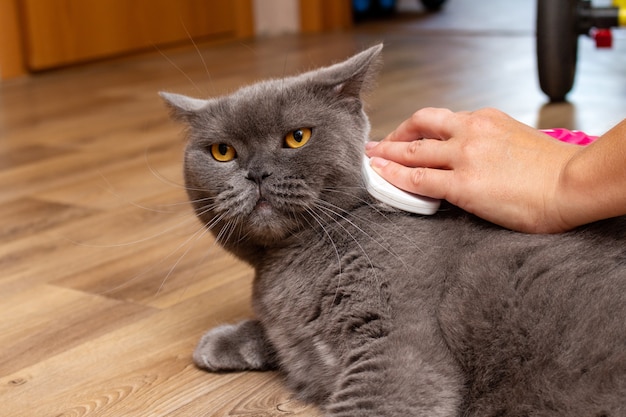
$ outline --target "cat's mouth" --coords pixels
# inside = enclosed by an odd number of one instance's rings
[[[293,228],[292,223],[281,212],[277,206],[268,199],[261,197],[257,199],[252,210],[245,221],[246,225],[247,235],[258,243],[265,245],[270,245],[277,241],[284,239]]]
[[[254,211],[265,211],[273,209],[271,204],[266,198],[262,197],[257,200],[257,201],[254,208]]]

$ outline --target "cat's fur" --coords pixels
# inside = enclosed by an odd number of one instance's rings
[[[359,96],[370,85],[380,60],[380,44],[336,65],[292,77],[258,83],[221,98],[201,100],[163,93],[175,116],[189,125],[184,170],[189,196],[201,221],[214,233],[219,243],[255,268],[253,303],[256,319],[212,329],[202,339],[193,357],[197,365],[210,371],[279,369],[299,397],[318,404],[328,416],[563,416],[626,417],[626,218],[611,219],[558,235],[526,235],[503,230],[447,205],[431,218],[407,214],[377,203],[364,191],[359,167],[370,127]],[[284,136],[301,127],[312,128],[311,140],[297,150],[285,147]],[[236,148],[236,159],[218,163],[208,151],[213,143],[226,143]]]

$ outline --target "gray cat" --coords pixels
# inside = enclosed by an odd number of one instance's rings
[[[189,197],[202,223],[214,233],[218,243],[255,268],[253,304],[257,319],[215,328],[203,336],[194,354],[195,364],[209,371],[280,370],[299,398],[315,403],[329,416],[563,416],[626,417],[626,218],[611,219],[558,235],[524,235],[498,228],[447,204],[432,218],[400,212],[373,200],[365,191],[359,169],[370,126],[360,96],[371,85],[380,63],[381,44],[336,65],[287,78],[267,81],[240,89],[231,96],[202,100],[162,92],[175,117],[189,125],[184,172]]]

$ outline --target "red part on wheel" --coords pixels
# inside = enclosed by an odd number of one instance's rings
[[[612,48],[612,33],[610,29],[596,29],[591,30],[591,35],[594,40],[596,44],[596,47],[601,48]]]

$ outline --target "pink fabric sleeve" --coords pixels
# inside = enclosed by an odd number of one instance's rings
[[[587,135],[583,132],[579,131],[573,131],[561,128],[556,128],[552,129],[546,129],[541,131],[561,141],[574,144],[583,145],[587,145],[595,140],[599,137]]]

